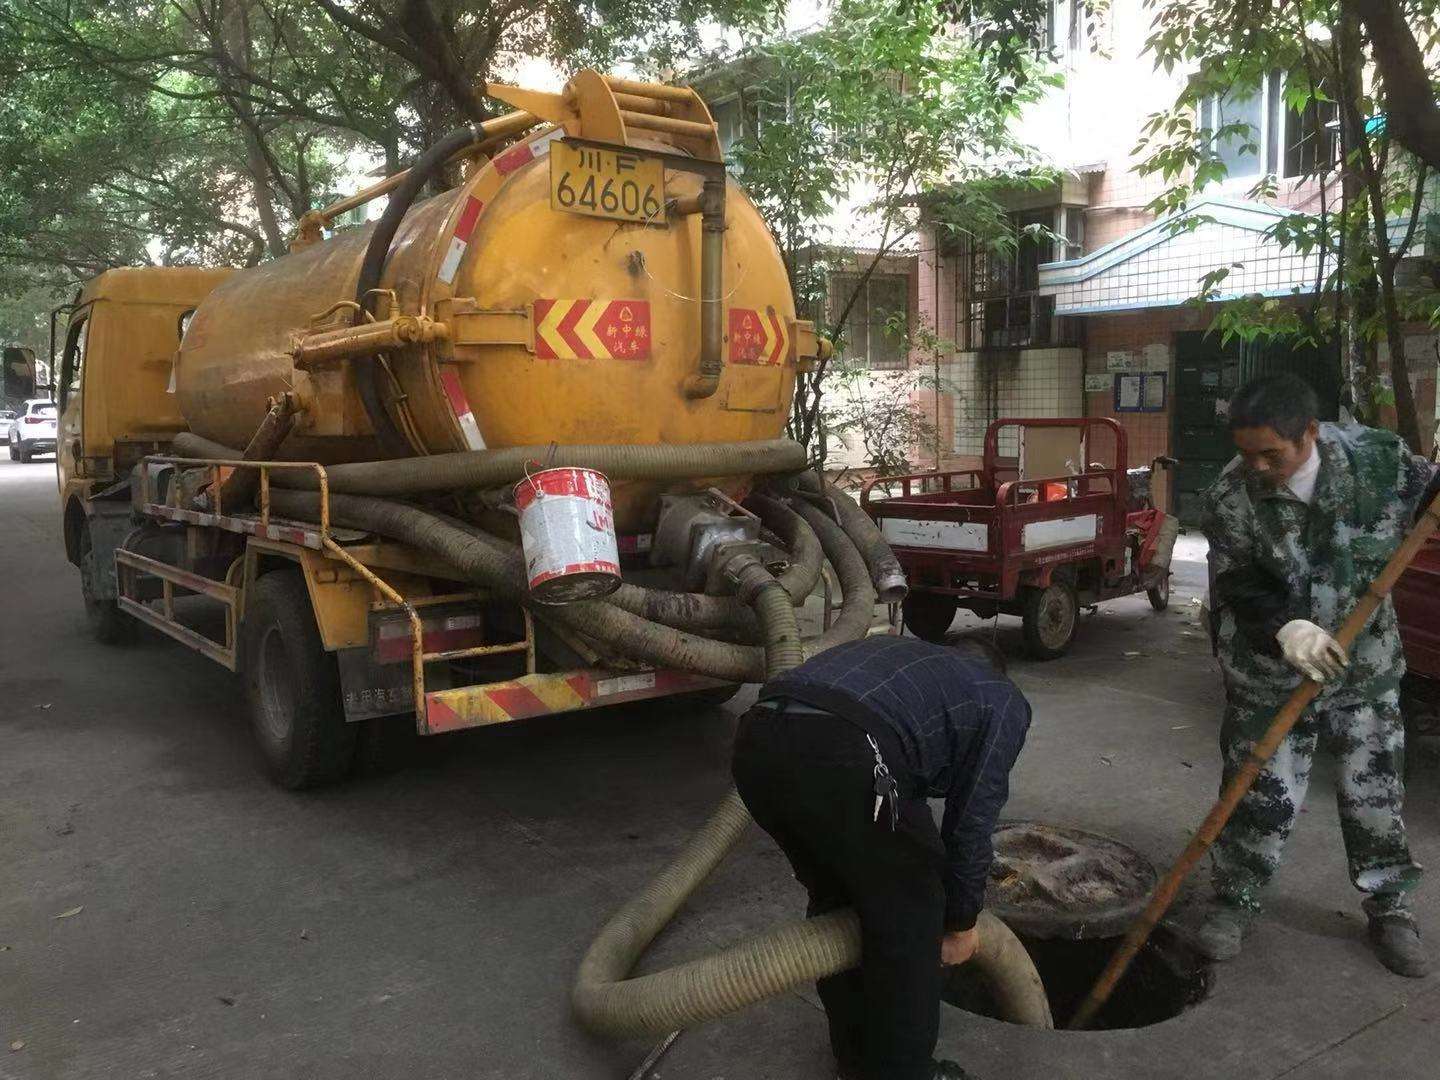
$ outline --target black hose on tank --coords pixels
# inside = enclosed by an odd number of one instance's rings
[[[357,282],[355,300],[363,312],[373,313],[373,290],[378,289],[395,234],[417,195],[436,172],[460,152],[485,138],[484,126],[472,124],[448,134],[421,154],[411,166],[402,181],[390,195],[385,210],[370,235]],[[380,444],[382,452],[391,457],[409,457],[415,452],[396,425],[382,399],[375,362],[360,362],[353,366],[357,390]],[[363,320],[364,314],[357,314],[357,323]]]

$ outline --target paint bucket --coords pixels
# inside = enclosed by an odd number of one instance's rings
[[[565,467],[549,469],[529,475],[514,488],[528,581],[532,596],[541,603],[562,604],[608,595],[621,585],[613,509],[607,477],[595,470]]]

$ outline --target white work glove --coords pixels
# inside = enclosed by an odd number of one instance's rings
[[[1288,622],[1277,632],[1276,637],[1286,660],[1303,674],[1318,683],[1340,678],[1348,664],[1348,658],[1344,649],[1329,633],[1311,621],[1301,619]]]

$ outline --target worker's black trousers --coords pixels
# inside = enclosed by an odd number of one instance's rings
[[[738,791],[758,824],[779,844],[809,895],[810,916],[849,906],[859,914],[862,931],[862,966],[818,982],[817,988],[828,1017],[832,1049],[843,1072],[873,1080],[929,1080],[938,1027],[944,900],[942,877],[943,845],[924,799],[901,799],[898,827],[892,831],[885,811],[874,821],[873,753],[862,730],[846,721],[826,715],[780,715],[762,705],[741,718],[734,754],[734,775]],[[882,742],[881,749],[892,771],[899,762]]]

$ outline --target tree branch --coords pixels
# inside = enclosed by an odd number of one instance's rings
[[[1433,168],[1440,168],[1440,107],[1437,103],[1431,76],[1402,4],[1397,0],[1343,0],[1364,26],[1371,40],[1373,57],[1385,89],[1387,130],[1396,140]]]

